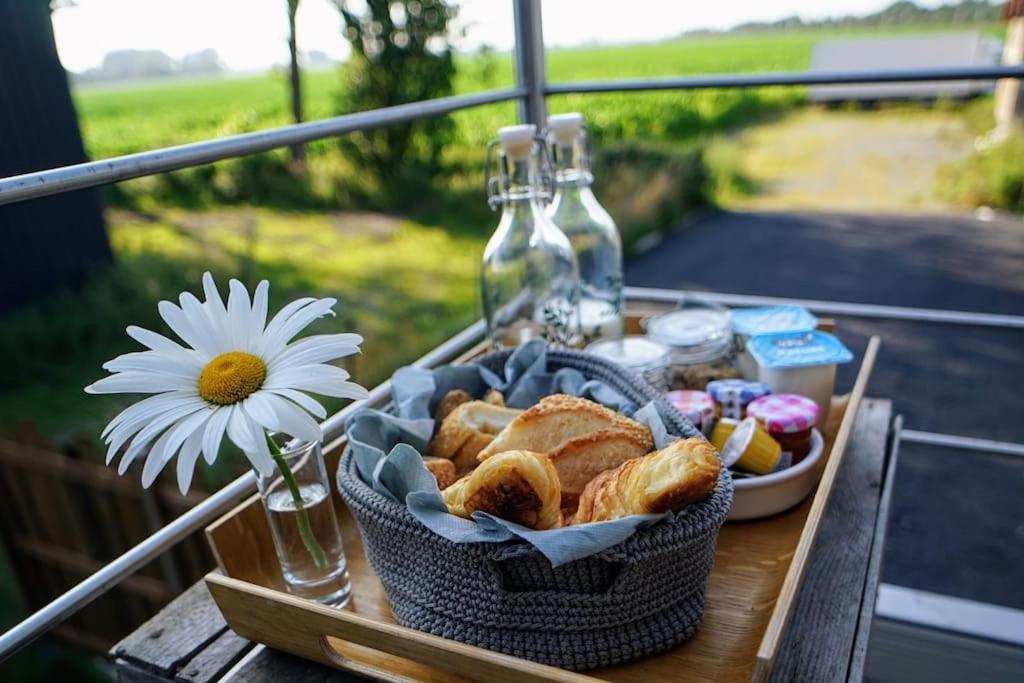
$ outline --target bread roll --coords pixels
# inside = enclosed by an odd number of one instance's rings
[[[476,464],[476,456],[522,411],[494,405],[481,401],[471,401],[459,405],[444,419],[428,449],[428,455],[452,460],[458,472],[463,473],[473,468]]]
[[[473,401],[472,395],[460,389],[455,389],[447,392],[443,398],[439,401],[434,412],[434,417],[438,426],[442,423],[444,419],[454,411],[458,406]]]
[[[467,519],[477,510],[489,513],[506,520],[537,530],[556,528],[563,522],[560,504],[561,493],[557,472],[552,464],[544,455],[527,451],[507,451],[487,460],[473,471],[444,490],[442,495],[450,513]]]
[[[599,430],[569,440],[547,454],[557,470],[562,490],[562,507],[571,509],[575,507],[584,488],[594,477],[604,471],[616,468],[625,461],[643,456],[651,451],[654,446],[650,433],[641,434],[636,430],[625,431],[613,428]]]
[[[720,462],[713,446],[699,437],[676,441],[660,451],[627,461],[615,469],[603,472],[588,483],[580,497],[578,508],[572,523],[577,524],[615,519],[635,514],[656,513],[678,510],[707,496],[717,486],[720,470]]]
[[[652,439],[650,430],[645,426],[597,403],[582,398],[558,394],[546,397],[510,422],[477,457],[482,461],[502,451],[525,450],[548,454],[573,439],[603,429],[611,429],[632,434],[637,441]]]

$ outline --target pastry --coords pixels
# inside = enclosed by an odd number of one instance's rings
[[[468,393],[460,389],[455,389],[446,393],[444,397],[439,401],[434,413],[434,417],[437,425],[440,426],[444,419],[460,405],[472,401],[473,397]]]
[[[638,441],[652,439],[649,428],[616,412],[587,399],[560,394],[556,394],[545,398],[518,416],[480,452],[478,459],[482,461],[498,453],[510,450],[526,450],[543,453],[550,453],[572,439],[603,429],[611,429],[631,433]]]
[[[561,491],[557,472],[549,459],[542,454],[520,450],[504,452],[487,460],[469,474],[445,489],[441,494],[450,513],[467,519],[476,511],[486,512],[506,520],[538,530],[555,528],[562,525],[562,512],[560,507]]]
[[[675,441],[660,451],[627,461],[615,469],[603,472],[588,483],[580,497],[578,509],[572,523],[577,524],[615,519],[635,514],[656,513],[680,509],[707,496],[717,485],[720,469],[720,462],[713,446],[698,437]]]
[[[654,446],[650,432],[641,435],[636,429],[629,431],[611,428],[597,430],[569,440],[547,454],[557,470],[562,490],[562,507],[572,509],[577,504],[579,497],[587,483],[602,471],[615,468],[626,461],[649,453]]]
[[[482,401],[471,401],[457,406],[442,422],[429,448],[428,455],[445,458],[453,461],[459,474],[474,468],[476,464],[476,457],[495,437],[523,411],[493,405]]]
[[[495,405],[504,407],[505,405],[504,398],[501,392],[495,389],[491,388],[486,393],[483,400],[488,403]]]
[[[437,481],[439,489],[443,490],[456,481],[456,467],[453,461],[444,458],[432,457],[424,457],[424,463],[429,471],[432,473]]]

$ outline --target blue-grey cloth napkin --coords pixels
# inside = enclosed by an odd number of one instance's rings
[[[396,415],[365,409],[348,420],[347,431],[359,476],[374,490],[395,501],[404,501],[413,516],[434,532],[455,543],[511,541],[517,538],[532,544],[556,566],[600,552],[630,537],[634,532],[663,518],[668,514],[642,515],[539,532],[479,511],[468,520],[449,514],[434,478],[422,461],[434,429],[432,410],[448,391],[460,388],[475,397],[482,397],[490,387],[501,391],[508,407],[527,408],[549,394],[562,393],[589,398],[651,427],[656,447],[660,449],[673,440],[652,403],[637,407],[605,383],[587,379],[576,369],[564,368],[552,373],[547,370],[546,347],[539,339],[521,346],[508,358],[502,376],[476,364],[443,367],[431,371],[408,367],[399,368],[392,377],[392,392]]]

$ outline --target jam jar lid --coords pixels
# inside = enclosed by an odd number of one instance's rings
[[[702,362],[716,358],[729,348],[732,342],[732,332],[727,311],[703,306],[691,306],[653,317],[647,321],[646,332],[651,338],[672,348],[674,360],[685,362]]]
[[[811,399],[803,396],[792,394],[770,394],[754,400],[747,407],[747,416],[756,418],[770,433],[782,433],[786,434],[804,431],[813,427],[817,420],[819,412],[818,405]]]
[[[595,341],[586,347],[586,351],[605,358],[632,370],[641,371],[666,365],[669,352],[668,346],[640,335],[628,335],[618,339],[607,339]]]

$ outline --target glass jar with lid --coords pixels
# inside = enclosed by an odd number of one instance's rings
[[[656,386],[660,386],[664,374],[668,366],[670,350],[667,346],[642,335],[626,335],[619,339],[605,339],[594,342],[586,347],[586,351],[616,363],[625,368],[639,374]]]
[[[722,307],[692,302],[687,302],[676,310],[650,318],[646,322],[646,333],[651,339],[667,346],[670,350],[665,382],[668,389],[687,389],[703,391],[709,381],[739,377],[732,331],[727,310]]]

